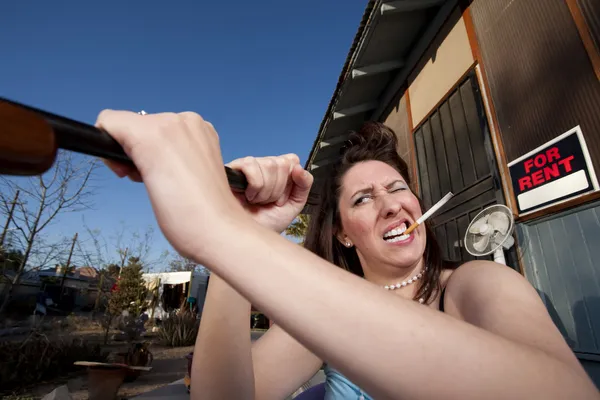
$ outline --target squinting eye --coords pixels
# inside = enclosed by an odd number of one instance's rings
[[[364,203],[366,199],[367,200],[370,199],[370,196],[363,196],[359,198],[354,202],[354,204],[355,206]]]

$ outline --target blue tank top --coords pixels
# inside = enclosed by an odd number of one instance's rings
[[[326,364],[324,368],[325,378],[325,395],[324,400],[374,400],[372,398],[338,371]]]

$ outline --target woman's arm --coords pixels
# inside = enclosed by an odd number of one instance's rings
[[[280,328],[274,327],[252,346],[250,339],[250,303],[215,274],[209,285],[203,316],[194,353],[202,356],[195,357],[192,369],[192,397],[207,399],[242,399],[246,398],[271,399],[283,399],[312,377],[321,364],[320,360]],[[235,195],[253,220],[273,231],[281,233],[298,214],[305,204],[312,180],[298,179],[296,185],[290,177],[295,167],[301,171],[299,158],[292,154],[277,157],[255,158],[249,157],[232,161],[229,166],[242,172],[249,182],[245,193]]]
[[[288,397],[317,373],[322,365],[322,360],[316,356],[277,325],[274,325],[259,339],[253,344],[252,355],[255,378],[255,391],[257,400],[280,400]]]
[[[195,345],[192,372],[191,399],[283,399],[311,378],[318,370],[323,362],[280,328],[274,325],[258,340],[252,345],[250,338],[250,303],[213,273],[210,280],[199,332]]]
[[[215,248],[209,253],[198,254],[205,264],[222,276],[235,288],[316,355],[330,363],[376,398],[463,399],[507,399],[556,398],[598,399],[598,392],[586,375],[565,356],[542,345],[549,339],[534,327],[524,334],[527,341],[491,332],[410,301],[402,299],[366,281],[331,265],[308,251],[245,219],[230,220],[226,217],[213,233]],[[496,313],[506,319],[505,324],[526,324],[522,316],[534,313],[539,321],[545,319],[540,309],[534,307],[518,317],[502,310],[480,309],[488,313]],[[507,289],[517,292],[516,297],[529,297],[522,284]],[[236,232],[236,241],[224,241],[232,232]],[[466,296],[460,301],[469,301]]]
[[[255,390],[255,379],[251,353],[250,316],[251,304],[217,276],[212,274],[208,287],[199,330],[194,349],[194,356],[191,373],[191,398],[196,399],[204,398],[209,399],[225,398],[248,399],[253,399]]]

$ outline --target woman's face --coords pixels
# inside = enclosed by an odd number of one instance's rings
[[[351,167],[342,178],[342,186],[338,205],[342,224],[341,229],[337,236],[344,246],[348,240],[355,247],[364,267],[375,268],[379,265],[398,268],[409,268],[415,266],[423,258],[426,242],[425,226],[420,226],[407,236],[401,233],[422,215],[418,199],[409,188],[405,180],[400,173],[388,164],[378,161],[365,161]]]

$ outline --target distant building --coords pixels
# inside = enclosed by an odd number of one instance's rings
[[[36,296],[41,292],[45,292],[55,304],[58,312],[65,312],[76,310],[90,310],[94,307],[100,282],[100,271],[90,266],[76,267],[74,271],[64,274],[64,267],[60,265],[50,268],[34,268],[23,273],[18,284],[13,290],[11,301],[11,308],[16,307],[24,312],[35,307]],[[105,292],[115,280],[107,276],[104,280],[103,284]],[[6,271],[5,275],[10,279],[14,276],[14,271]],[[0,291],[2,291],[4,284],[0,284]],[[61,283],[62,285],[62,296],[61,293]]]
[[[168,312],[179,308],[187,303],[187,299],[191,298],[199,313],[201,313],[203,308],[209,277],[208,273],[201,270],[196,270],[192,271],[151,273],[144,273],[143,277],[149,290],[152,292],[157,289],[158,297],[164,311]]]

